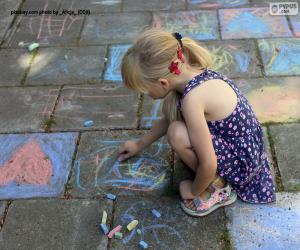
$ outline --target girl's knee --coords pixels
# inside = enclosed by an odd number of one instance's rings
[[[167,131],[167,138],[170,145],[174,148],[182,147],[183,148],[191,148],[191,146],[189,138],[187,129],[185,124],[181,121],[175,121],[170,124]]]

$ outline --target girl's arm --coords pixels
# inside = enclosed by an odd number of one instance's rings
[[[145,148],[161,137],[167,133],[167,131],[169,124],[168,120],[163,116],[163,118],[155,122],[151,129],[149,133],[143,136],[138,142],[138,144],[141,148],[141,150]]]

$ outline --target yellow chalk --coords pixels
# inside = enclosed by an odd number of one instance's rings
[[[127,225],[127,229],[130,231],[136,227],[138,223],[138,220],[134,220]]]
[[[101,224],[106,224],[107,216],[107,214],[105,210],[103,212],[102,220]]]

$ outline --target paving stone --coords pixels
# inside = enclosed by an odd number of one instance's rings
[[[213,213],[200,219],[188,215],[184,213],[180,206],[180,201],[179,197],[161,197],[159,200],[153,197],[120,197],[116,203],[114,217],[113,226],[122,225],[123,240],[116,239],[112,239],[111,245],[110,249],[139,249],[138,245],[140,240],[147,242],[150,249],[223,249],[224,245],[223,235],[226,230],[224,213],[222,209],[218,209]],[[126,227],[134,218],[139,221],[136,228],[129,232]],[[157,218],[152,215],[152,208],[160,211],[161,217]],[[141,235],[137,235],[137,227],[142,231]]]
[[[83,10],[90,10],[91,14],[101,13],[106,12],[120,12],[121,6],[121,0],[102,0],[98,1],[92,0],[84,0],[86,1],[78,0],[72,0],[71,3],[72,3],[72,7],[71,9],[75,11],[82,9]],[[70,9],[70,1],[68,0],[63,0],[60,9]]]
[[[249,5],[249,4],[248,0],[238,0],[234,1],[230,0],[218,0],[214,1],[206,0],[187,0],[188,8],[189,9],[216,9],[223,8],[238,7],[245,6]]]
[[[44,131],[44,125],[45,119],[48,119],[54,107],[58,94],[58,87],[12,87],[8,88],[1,88],[0,95],[0,114],[1,112],[0,121],[0,132],[12,132],[35,131]]]
[[[34,85],[49,84],[53,85],[66,84],[100,83],[103,69],[104,67],[104,61],[106,50],[106,46],[94,46],[92,47],[80,47],[58,48],[42,48],[38,51],[38,55],[36,55],[30,69],[29,73],[27,77],[26,84]]]
[[[160,99],[154,100],[147,95],[144,95],[141,120],[141,127],[144,128],[151,128],[154,124],[154,123],[162,118],[163,118],[162,109],[163,101]]]
[[[183,0],[170,0],[162,1],[156,0],[152,1],[142,0],[138,1],[134,0],[124,0],[123,6],[123,10],[126,11],[139,11],[137,10],[145,11],[164,10],[172,10],[172,11],[181,9],[181,10],[185,9],[185,1]]]
[[[279,36],[283,37],[292,36],[292,34],[290,30],[285,16],[274,16],[269,14],[269,8],[265,7],[259,8],[249,8],[227,9],[223,9],[219,10],[221,29],[221,34],[223,39],[230,39],[253,38],[270,37]]]
[[[26,51],[22,49],[10,50],[12,49],[4,49],[0,51],[0,68],[2,69],[0,73],[0,86],[19,86],[21,83],[21,81],[24,76],[26,70],[29,66],[30,61],[32,57],[33,56]]]
[[[7,202],[5,201],[0,201],[0,232],[3,225],[5,213],[6,205],[7,207]]]
[[[298,153],[299,151],[300,128],[300,124],[285,124],[283,125],[274,125],[270,126],[270,132],[273,139],[274,143],[275,152],[283,186],[285,191],[292,191],[296,190],[300,191],[300,157]]]
[[[106,249],[108,240],[108,237],[99,230],[99,224],[101,220],[103,209],[108,213],[108,223],[110,223],[112,214],[112,202],[103,200],[25,200],[21,201],[15,201],[10,205],[8,214],[1,234],[0,249],[34,249],[38,250],[47,249]]]
[[[251,105],[257,117],[261,123],[273,121],[274,122],[292,122],[298,120],[300,117],[299,107],[300,93],[299,78],[295,77],[269,77],[267,78],[239,79],[236,79],[235,82],[246,97]]]
[[[296,16],[289,16],[290,21],[293,29],[294,35],[298,37],[300,36],[300,16],[298,15],[294,15]],[[299,5],[298,3],[298,7],[299,9]]]
[[[264,39],[258,40],[258,44],[259,48],[262,58],[264,66],[265,71],[267,76],[280,75],[289,75],[300,74],[300,40],[296,38],[287,38],[283,39]]]
[[[3,45],[11,47],[16,47],[20,41],[22,41],[29,44],[33,42],[38,42],[42,46],[64,45],[65,44],[72,45],[76,44],[84,18],[84,15],[73,16],[68,14],[60,15],[61,11],[57,16],[53,14],[29,15],[31,16],[20,15],[11,29],[9,37],[8,37]],[[46,11],[59,10],[60,0],[48,1],[44,0],[40,1],[29,0],[22,6],[22,10],[36,10],[40,11],[42,10]],[[69,2],[69,6],[67,9],[72,9],[72,2]]]
[[[246,77],[261,76],[262,74],[260,67],[258,66],[259,62],[256,51],[255,44],[253,40],[247,40],[239,41],[232,40],[228,41],[212,41],[199,44],[208,50],[212,56],[213,60],[213,67],[212,69],[217,71],[230,77]]]
[[[14,17],[14,15],[11,15],[11,11],[18,10],[18,8],[22,0],[11,0],[9,1],[1,1],[0,4],[0,18],[1,16],[0,23],[0,44],[2,40],[3,40],[9,26],[12,22]]]
[[[0,199],[8,199],[38,197],[50,197],[57,196],[63,193],[65,185],[68,179],[77,138],[77,133],[50,133],[44,134],[35,133],[31,134],[18,134],[0,135],[0,185]]]
[[[286,249],[295,250],[300,248],[300,193],[276,193],[277,199],[276,203],[264,204],[261,205],[245,203],[238,200],[236,203],[225,209],[227,216],[229,220],[228,227],[233,243],[234,249],[244,250],[253,249],[275,249],[273,250]]]
[[[124,55],[128,49],[132,45],[114,45],[110,47],[109,51],[108,62],[107,60],[106,70],[104,75],[104,79],[107,81],[114,81],[118,82],[122,81],[121,70],[121,62]]]
[[[145,149],[137,155],[121,162],[117,160],[119,153],[119,147],[128,140],[138,140],[147,132],[117,131],[106,132],[87,132],[82,134],[75,163],[70,182],[72,187],[70,194],[75,197],[93,197],[97,195],[103,195],[107,193],[111,193],[119,195],[129,195],[143,194],[158,195],[162,194],[170,183],[171,175],[170,159],[169,158],[170,149],[164,136]]]
[[[137,107],[138,93],[130,91],[122,85],[106,84],[98,84],[94,85],[64,86],[63,88],[53,117],[56,123],[50,128],[53,130],[59,130],[59,131],[71,129],[79,129],[112,128],[135,128],[137,123]],[[91,120],[95,123],[92,127],[84,127],[84,121]],[[111,101],[116,100],[117,97],[118,101]]]
[[[217,19],[217,15],[216,11],[203,10],[205,11],[176,11],[176,13],[158,12],[153,14],[153,20],[152,27],[165,28],[173,32],[180,31],[181,36],[188,36],[195,39],[204,40],[212,40],[219,39],[218,24]]]
[[[81,35],[80,44],[104,44],[127,43],[131,43],[136,36],[146,27],[150,25],[151,15],[147,12],[143,12],[139,13],[133,12],[135,13],[109,13],[94,15],[87,16],[85,22],[83,30]]]

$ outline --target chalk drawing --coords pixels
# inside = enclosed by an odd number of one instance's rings
[[[179,11],[175,13],[167,13],[159,14],[155,13],[153,16],[153,22],[152,26],[160,28],[162,27],[174,32],[180,30],[180,33],[184,36],[189,36],[195,39],[204,40],[208,40],[219,39],[218,27],[217,20],[216,11]]]
[[[91,4],[100,5],[115,5],[120,3],[122,1],[118,0],[99,0],[95,1],[92,1]]]
[[[105,80],[114,81],[122,81],[121,73],[120,69],[121,63],[121,61],[124,55],[128,49],[131,45],[115,45],[117,46],[112,46],[110,50],[109,59],[107,64],[107,68],[105,72],[104,77]]]
[[[299,35],[300,37],[300,16],[298,15],[294,15],[296,16],[289,16],[290,21],[294,32],[294,35],[298,37]]]
[[[141,122],[142,126],[148,127],[152,127],[154,121],[161,119],[161,116],[157,116],[159,115],[160,108],[162,101],[160,100],[155,100],[151,110],[151,112],[150,116],[145,116],[141,118]]]
[[[84,191],[91,188],[97,190],[98,194],[105,194],[104,190],[113,188],[115,189],[122,190],[126,193],[129,191],[137,191],[148,192],[163,188],[169,181],[168,174],[170,170],[168,161],[159,157],[166,145],[161,141],[151,144],[157,148],[157,150],[154,154],[145,152],[132,158],[122,162],[118,162],[116,153],[121,143],[123,143],[127,140],[111,140],[101,139],[100,142],[102,145],[100,148],[93,152],[77,159],[75,163],[76,171],[76,185],[80,190]],[[82,171],[81,169],[85,166],[84,162],[90,162],[92,165],[91,169],[94,169],[95,176],[93,178],[92,183],[83,184],[81,180]]]
[[[299,249],[300,245],[300,199],[296,197],[287,199],[284,205],[281,201],[268,205],[247,204],[240,202],[236,203],[235,206],[228,210],[231,223],[230,222],[228,227],[233,240],[234,244],[237,249],[272,249],[276,250],[283,249]]]
[[[269,8],[263,7],[261,8],[250,8],[228,9],[223,9],[219,10],[220,16],[221,30],[222,38],[225,39],[253,38],[265,37],[280,36],[293,36],[288,26],[285,16],[269,16]]]
[[[249,4],[247,0],[218,0],[214,1],[202,0],[188,0],[189,4],[196,5],[198,6],[196,7],[201,7],[201,9],[214,9],[224,7],[235,7],[240,6],[245,4]]]
[[[179,249],[186,249],[187,245],[186,241],[180,232],[175,229],[176,223],[175,224],[176,217],[172,208],[168,207],[164,208],[163,215],[159,220],[154,219],[152,225],[148,221],[147,216],[139,216],[141,209],[143,212],[143,214],[152,216],[151,210],[156,207],[144,201],[139,201],[134,203],[122,214],[121,219],[122,224],[127,224],[133,220],[138,218],[139,223],[139,227],[142,232],[140,236],[137,233],[135,228],[130,234],[123,238],[122,242],[125,244],[129,243],[133,237],[140,237],[140,241],[141,240],[147,241],[144,236],[147,236],[148,241],[151,236],[154,238],[154,241],[151,240],[151,244],[160,249],[173,249],[172,246],[175,241]],[[167,237],[163,238],[160,237],[162,234]]]
[[[295,38],[289,38],[291,39],[285,38],[287,39],[264,39],[258,40],[258,45],[261,53],[265,71],[267,75],[281,75],[300,74],[300,41]]]
[[[45,197],[56,196],[62,193],[70,171],[72,158],[76,143],[77,133],[52,133],[49,134],[15,135],[0,135],[0,199],[24,198],[35,197]]]

